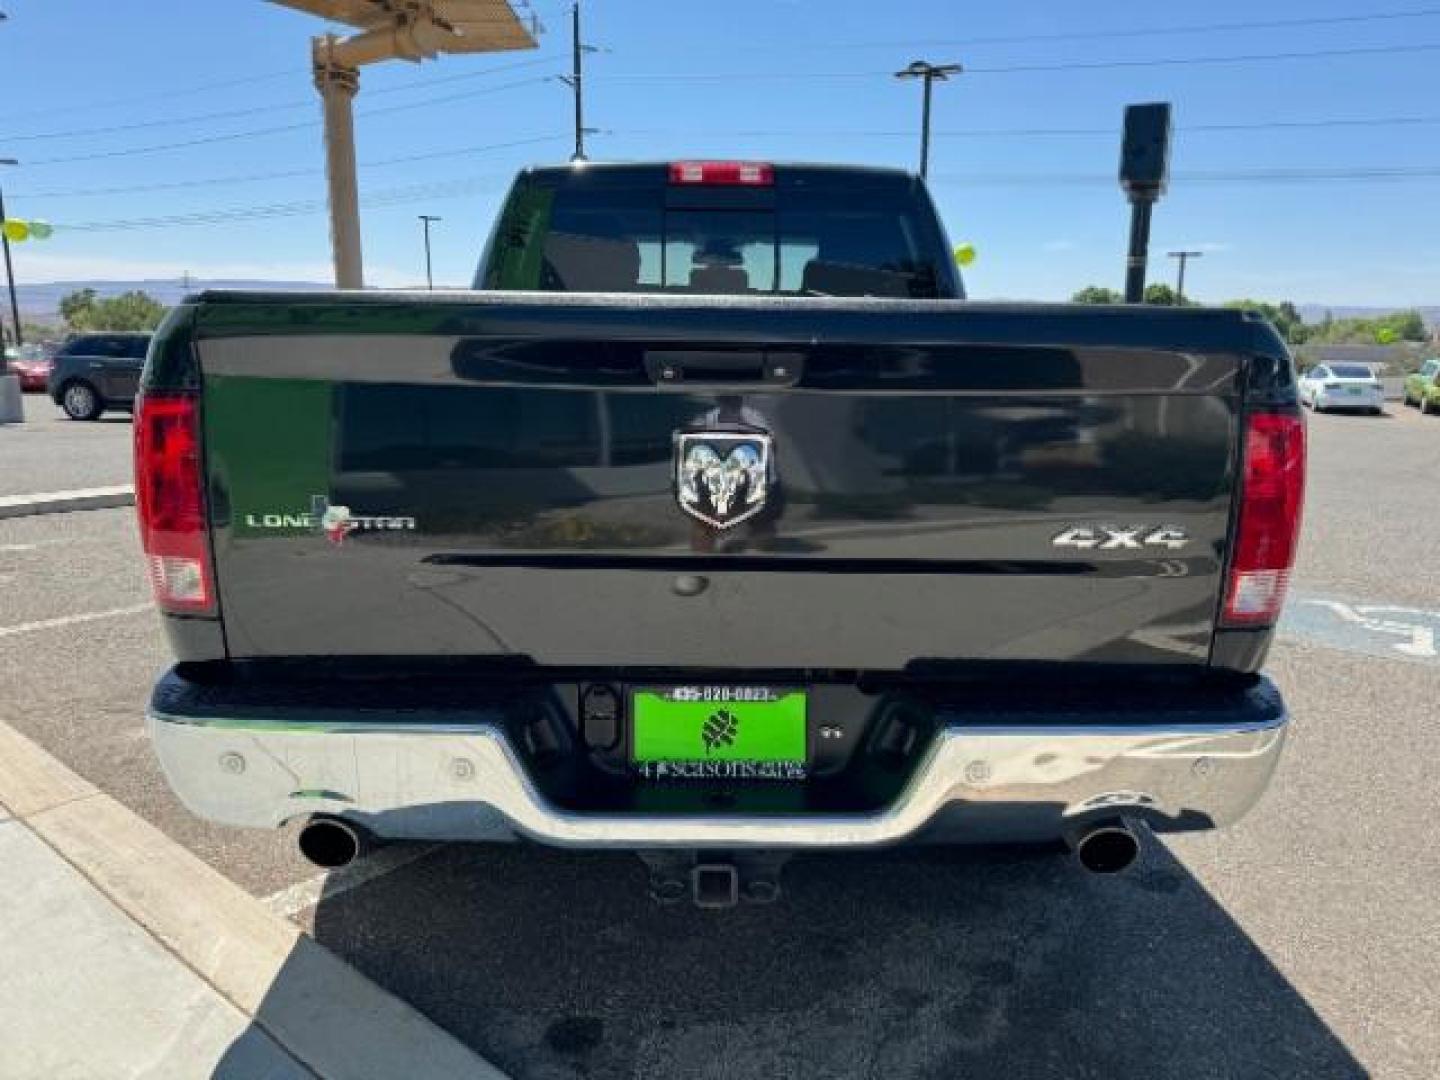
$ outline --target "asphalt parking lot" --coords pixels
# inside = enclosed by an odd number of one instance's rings
[[[84,424],[71,421],[43,393],[24,394],[25,423],[1,427],[3,455],[0,459],[0,496],[17,495],[41,491],[84,489],[131,482],[130,443],[131,424],[128,412],[107,412],[96,423]]]
[[[149,753],[141,718],[151,682],[170,661],[144,586],[130,510],[110,510],[0,521],[0,717],[255,895],[295,918],[320,941],[516,1077],[857,1076],[1166,1077],[1440,1075],[1440,850],[1430,840],[1440,809],[1432,764],[1439,759],[1440,575],[1431,570],[1440,529],[1440,420],[1392,405],[1387,417],[1314,416],[1306,531],[1283,634],[1270,660],[1298,722],[1271,793],[1233,830],[1151,842],[1140,865],[1120,878],[1085,877],[1063,856],[960,850],[798,858],[787,872],[782,903],[719,913],[651,905],[639,862],[629,855],[561,853],[527,846],[391,848],[324,884],[286,836],[215,829],[192,818],[172,799]],[[128,473],[128,423],[81,425],[57,420],[0,429],[0,494],[124,481]]]

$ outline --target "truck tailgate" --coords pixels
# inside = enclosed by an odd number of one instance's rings
[[[504,656],[557,666],[892,670],[978,660],[1204,665],[1209,657],[1237,470],[1239,417],[1256,326],[1238,312],[895,301],[468,294],[203,295],[194,312],[215,565],[228,653],[234,658],[302,656]],[[768,459],[743,478],[727,512],[754,511],[736,524],[715,528],[718,489],[685,507],[679,433],[763,435]],[[713,457],[720,483],[739,475],[722,441]]]

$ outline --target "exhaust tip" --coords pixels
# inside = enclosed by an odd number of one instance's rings
[[[316,818],[307,823],[300,831],[298,844],[301,854],[314,865],[324,869],[339,869],[352,863],[361,853],[365,845],[360,832],[354,827],[340,820],[328,818]]]
[[[1114,874],[1124,871],[1134,862],[1139,853],[1139,840],[1135,833],[1126,826],[1117,824],[1098,827],[1084,834],[1076,844],[1077,857],[1082,867],[1090,872],[1100,874]]]

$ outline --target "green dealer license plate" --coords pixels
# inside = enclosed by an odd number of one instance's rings
[[[631,695],[631,759],[640,776],[658,780],[803,780],[808,773],[806,692],[780,687],[690,685],[658,688],[636,688]]]

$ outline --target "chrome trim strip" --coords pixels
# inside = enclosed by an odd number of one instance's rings
[[[994,842],[1058,838],[1073,828],[1078,818],[1132,813],[1160,830],[1225,825],[1237,820],[1257,801],[1269,781],[1286,737],[1288,716],[1262,722],[1197,726],[949,727],[940,731],[910,783],[891,808],[876,813],[774,816],[579,814],[551,806],[535,788],[505,736],[493,725],[274,723],[172,716],[152,710],[148,727],[164,771],[181,800],[201,817],[233,825],[275,828],[294,818],[322,812],[352,818],[383,837],[506,841],[520,835],[558,846],[590,848],[736,847],[803,848],[874,847],[915,839],[955,842]]]

